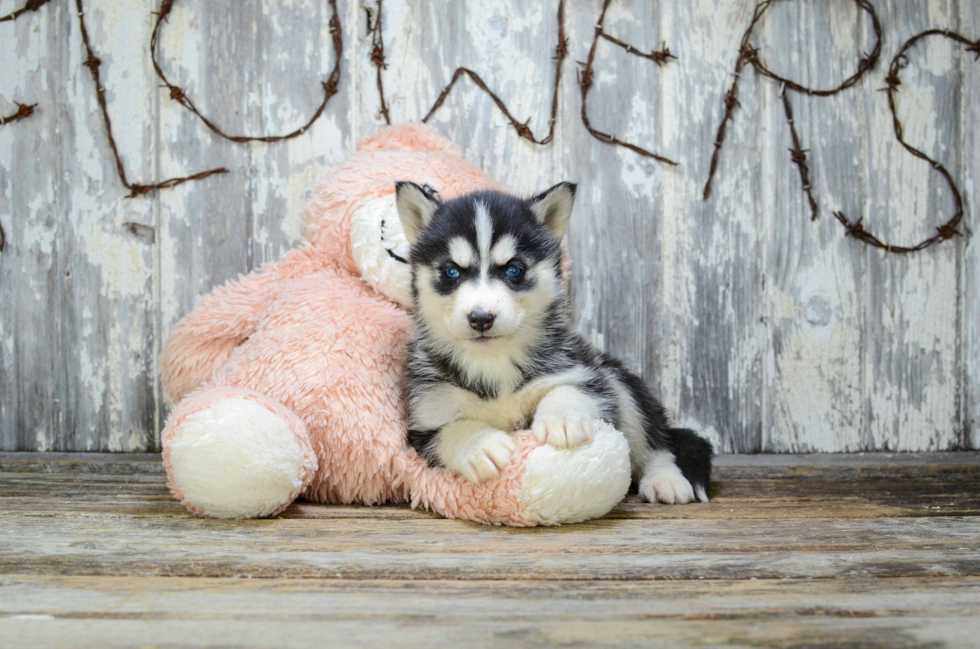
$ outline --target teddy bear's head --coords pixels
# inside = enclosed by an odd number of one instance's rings
[[[500,189],[498,183],[474,166],[466,162],[457,146],[426,127],[406,124],[389,128],[361,141],[355,152],[348,160],[325,177],[307,209],[305,223],[305,237],[316,250],[344,268],[358,274],[379,293],[407,308],[411,306],[409,248],[395,207],[395,182],[410,181],[427,188],[437,199],[444,200],[481,189]]]

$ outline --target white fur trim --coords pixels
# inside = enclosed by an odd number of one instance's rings
[[[304,450],[286,421],[256,401],[240,397],[229,397],[218,400],[210,407],[187,416],[175,432],[169,447],[173,478],[188,502],[215,518],[250,518],[266,516],[295,498],[302,487]]]
[[[533,520],[541,525],[555,525],[575,523],[600,517],[606,514],[625,497],[631,482],[629,446],[624,436],[608,423],[596,419],[592,442],[576,449],[560,450],[548,445],[541,446],[529,454],[522,491],[527,503],[527,510]]]
[[[408,260],[410,246],[405,236],[396,206],[396,196],[392,194],[368,202],[354,212],[351,219],[350,240],[353,258],[365,281],[380,293],[407,308],[411,308],[411,267],[391,257],[388,250],[392,250],[403,259]]]

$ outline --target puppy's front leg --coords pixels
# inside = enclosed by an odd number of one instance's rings
[[[540,443],[547,443],[559,449],[574,448],[591,441],[594,428],[594,420],[600,416],[600,405],[590,396],[574,386],[560,386],[551,390],[541,401],[536,410],[531,430]]]
[[[444,466],[460,474],[471,482],[479,484],[498,476],[507,465],[517,446],[509,435],[482,422],[471,420],[457,420],[442,427],[439,431],[434,447],[435,453]]]

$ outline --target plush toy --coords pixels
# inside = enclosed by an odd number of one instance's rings
[[[517,451],[499,477],[479,486],[445,469],[429,467],[408,444],[400,386],[404,348],[411,327],[409,250],[395,207],[395,181],[410,180],[446,199],[482,188],[500,188],[492,179],[463,160],[457,147],[422,126],[393,127],[361,142],[352,158],[324,179],[307,209],[304,242],[284,257],[214,291],[178,324],[161,357],[163,386],[175,404],[162,433],[163,459],[172,493],[195,514],[221,518],[246,518],[276,515],[298,497],[320,503],[410,503],[448,517],[515,526],[548,525],[577,522],[603,516],[623,498],[631,482],[627,440],[612,427],[601,422],[591,443],[572,451],[537,444],[529,432],[515,433]]]

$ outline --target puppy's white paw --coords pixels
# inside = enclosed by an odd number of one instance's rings
[[[687,504],[695,500],[694,489],[675,464],[671,455],[670,462],[652,462],[639,484],[639,495],[647,502],[654,503],[658,502],[666,504]]]
[[[591,418],[574,413],[562,414],[543,414],[536,416],[532,426],[532,432],[539,443],[546,443],[558,449],[567,449],[579,447],[591,441],[594,431],[594,423]]]
[[[497,477],[508,464],[516,446],[512,438],[508,434],[498,430],[488,429],[475,435],[470,443],[460,450],[451,468],[473,483],[480,484]]]

